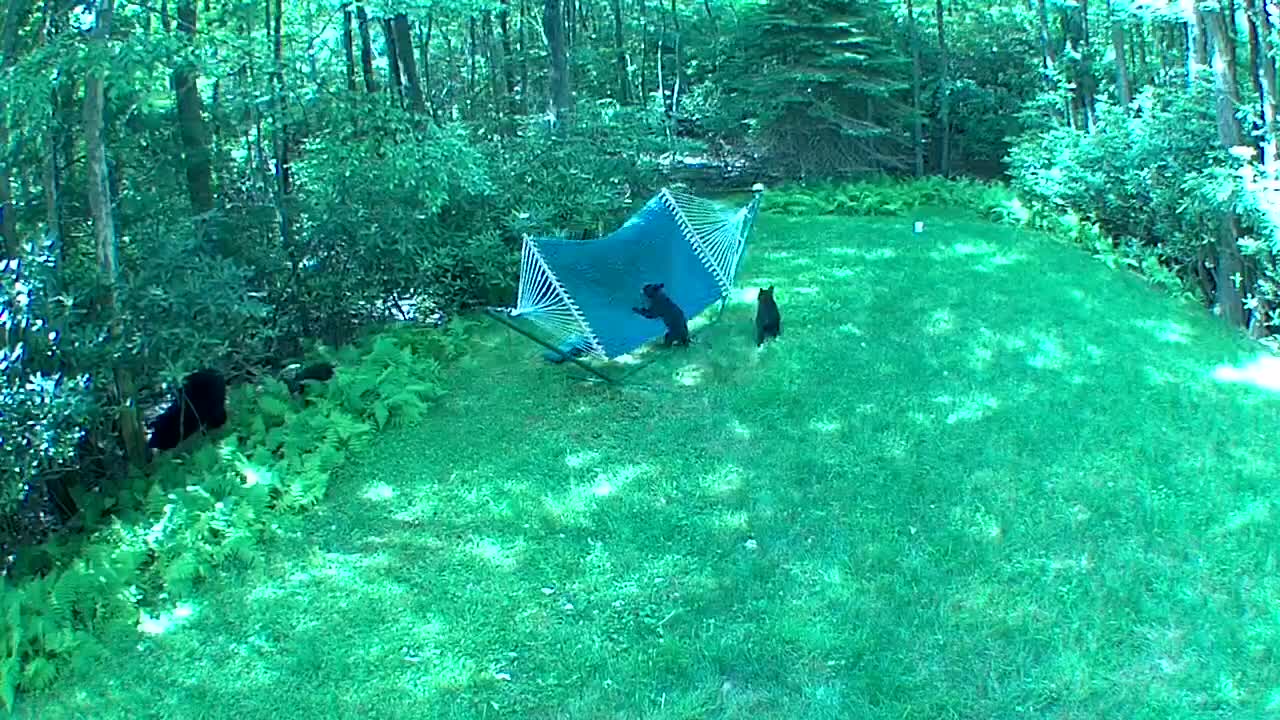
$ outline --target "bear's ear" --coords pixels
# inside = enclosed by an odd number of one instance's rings
[[[665,287],[665,283],[658,283],[654,285],[654,287],[655,291],[663,289]]]
[[[768,290],[771,294],[774,290],[774,285],[770,285],[768,289]]]

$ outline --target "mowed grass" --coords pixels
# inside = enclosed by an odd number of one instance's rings
[[[1280,716],[1280,518],[1277,498],[1280,373],[1256,349],[1210,317],[1072,249],[1003,227],[937,214],[917,236],[909,219],[762,219],[742,274],[743,296],[688,349],[664,350],[623,389],[581,382],[537,359],[540,349],[497,327],[479,333],[475,352],[451,371],[451,394],[420,427],[389,432],[335,486],[321,508],[299,519],[257,569],[233,568],[203,586],[188,620],[165,634],[121,637],[98,669],[21,703],[25,718],[228,718],[761,718],[1235,718]],[[754,286],[777,284],[785,335],[758,351],[753,338]]]

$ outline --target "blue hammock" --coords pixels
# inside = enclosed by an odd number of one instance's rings
[[[524,238],[517,302],[515,308],[492,308],[508,317],[526,319],[550,336],[547,343],[567,355],[586,355],[601,359],[612,359],[630,352],[666,333],[662,320],[644,318],[631,310],[642,303],[641,288],[647,283],[664,283],[666,293],[691,319],[731,293],[748,235],[754,223],[764,186],[756,185],[754,199],[743,208],[727,212],[709,201],[664,188],[617,230],[604,237],[583,241],[549,237]]]

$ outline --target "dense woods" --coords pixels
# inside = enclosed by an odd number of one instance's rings
[[[0,479],[8,560],[81,514],[76,530],[88,530],[84,492],[148,494],[145,422],[185,374],[212,363],[227,369],[233,385],[271,376],[321,347],[348,347],[370,328],[397,322],[430,323],[513,296],[521,236],[605,230],[663,184],[684,183],[704,193],[868,177],[968,177],[1010,183],[1030,225],[1052,227],[1202,303],[1257,338],[1277,332],[1280,281],[1274,226],[1280,99],[1275,58],[1280,5],[1267,0],[1191,3],[1114,0],[900,0],[859,3],[812,0],[662,2],[658,0],[500,0],[434,3],[201,0],[6,1],[0,27],[0,276]],[[27,674],[5,669],[5,689],[47,681],[33,657],[52,666],[71,651],[33,640],[20,652]]]

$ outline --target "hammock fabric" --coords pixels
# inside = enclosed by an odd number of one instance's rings
[[[511,318],[524,318],[551,336],[550,342],[566,354],[612,359],[630,352],[666,333],[662,321],[636,315],[631,308],[642,305],[642,287],[647,283],[663,283],[665,292],[690,319],[730,294],[761,197],[759,185],[754,198],[745,208],[727,212],[708,200],[663,189],[621,227],[605,237],[583,241],[561,238],[528,236],[524,239],[516,308],[500,309]]]

